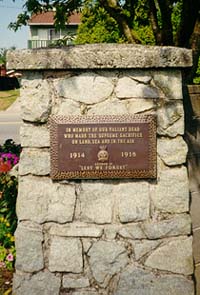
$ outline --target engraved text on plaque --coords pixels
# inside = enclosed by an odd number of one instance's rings
[[[114,116],[110,116],[71,116],[67,117],[59,116],[55,116],[51,118],[50,130],[51,146],[51,175],[52,179],[97,179],[120,178],[156,178],[156,124],[155,117],[151,115],[144,116],[138,115],[122,115]]]

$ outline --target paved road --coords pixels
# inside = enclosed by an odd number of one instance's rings
[[[0,144],[4,143],[6,139],[13,139],[16,143],[20,143],[19,136],[19,132],[21,121],[18,112],[12,113],[14,112],[0,112]]]

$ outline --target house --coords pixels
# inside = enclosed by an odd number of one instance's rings
[[[36,14],[32,16],[28,23],[30,28],[30,38],[28,41],[28,48],[30,49],[35,48],[48,47],[56,43],[55,41],[61,39],[65,38],[67,46],[69,44],[73,44],[73,39],[75,38],[78,26],[80,24],[81,14],[79,13],[75,13],[71,15],[68,19],[68,22],[66,23],[66,27],[65,29],[61,29],[56,31],[54,25],[54,18],[55,12],[51,11],[50,11],[39,14]]]

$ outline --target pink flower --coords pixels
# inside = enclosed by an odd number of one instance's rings
[[[20,158],[16,155],[11,153],[0,153],[0,172],[8,172],[12,167],[18,163],[19,159]]]
[[[14,259],[13,255],[10,253],[9,253],[6,258],[8,261],[13,261]]]

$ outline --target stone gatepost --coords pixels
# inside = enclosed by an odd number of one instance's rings
[[[18,226],[15,234],[16,240],[16,272],[14,278],[13,295],[60,295],[64,294],[83,295],[194,295],[191,223],[189,209],[188,179],[186,163],[187,146],[183,139],[184,129],[184,118],[181,70],[192,65],[191,51],[185,49],[168,47],[148,47],[128,45],[79,45],[60,49],[18,50],[8,53],[8,68],[20,70],[23,74],[21,93],[21,116],[24,122],[21,131],[21,143],[23,147],[19,169],[19,191],[17,203]],[[157,178],[153,180],[145,179],[71,180],[53,181],[50,176],[50,156],[49,119],[51,115],[101,115],[119,115],[121,114],[154,114],[157,118]]]

